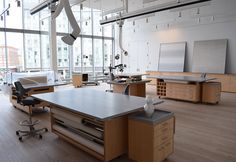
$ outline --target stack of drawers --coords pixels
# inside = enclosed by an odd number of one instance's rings
[[[136,161],[141,162],[160,162],[167,158],[174,150],[174,115],[165,117],[167,116],[160,114],[162,115],[156,115],[160,117],[160,118],[157,123],[154,118],[153,122],[148,121],[140,118],[130,118],[129,121],[129,158]],[[164,111],[160,112],[158,113],[164,113],[162,112]],[[157,113],[159,112],[154,112]]]

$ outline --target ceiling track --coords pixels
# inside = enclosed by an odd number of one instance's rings
[[[120,14],[119,16],[110,18],[109,19],[101,20],[100,23],[102,25],[115,22],[119,20],[123,20],[136,17],[145,15],[154,13],[163,11],[168,10],[179,8],[187,6],[189,6],[205,2],[209,2],[212,0],[196,0],[194,1],[178,2],[174,4],[160,7],[161,6],[152,7],[143,9],[136,11],[135,11],[128,13]]]

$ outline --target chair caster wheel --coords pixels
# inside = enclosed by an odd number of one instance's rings
[[[23,142],[22,141],[22,137],[19,137],[19,141]]]
[[[39,138],[40,139],[42,139],[42,135],[40,133]]]
[[[16,135],[19,135],[19,133],[20,132],[16,131]]]
[[[49,129],[45,128],[45,132],[48,132],[48,130]]]

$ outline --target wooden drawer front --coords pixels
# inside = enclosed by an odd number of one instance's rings
[[[199,101],[200,99],[200,86],[197,84],[173,83],[166,83],[166,96],[170,98],[185,100],[194,101]]]
[[[154,162],[160,162],[162,161],[167,157],[173,152],[173,140],[170,140],[166,142],[166,143],[159,147],[156,147],[154,150]]]
[[[170,118],[170,119],[155,126],[154,129],[154,137],[158,137],[158,136],[171,133],[173,134],[174,120],[174,118]]]

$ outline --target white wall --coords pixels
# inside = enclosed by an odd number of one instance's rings
[[[173,12],[167,11],[159,13],[152,17],[149,17],[147,22],[146,18],[138,19],[126,20],[123,29],[123,47],[129,52],[129,56],[122,56],[122,60],[124,64],[127,64],[126,72],[144,72],[147,70],[157,70],[158,65],[159,51],[160,43],[166,43],[187,41],[185,71],[191,71],[192,66],[193,46],[194,41],[199,40],[228,39],[228,45],[226,67],[226,73],[236,73],[236,11],[234,8],[236,5],[236,0],[212,0],[211,5],[202,7],[200,9],[200,14],[197,14],[197,9],[189,9],[181,12],[181,17],[179,17],[179,12]],[[116,40],[116,53],[120,53],[119,47]],[[142,0],[136,0],[136,4],[141,4]],[[134,0],[130,0],[128,4],[134,4]],[[132,10],[134,10],[134,5],[132,5]],[[118,26],[116,30],[118,32]],[[141,7],[135,6],[137,8]]]

